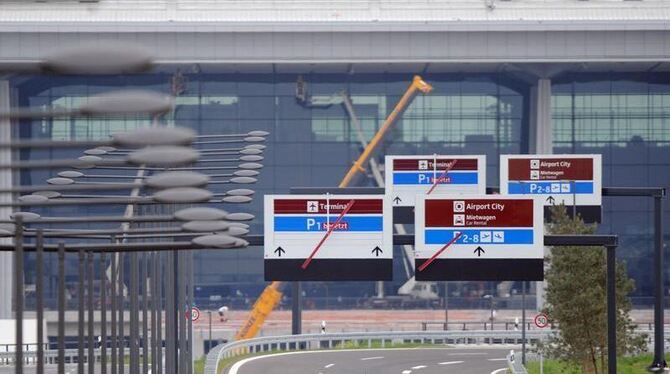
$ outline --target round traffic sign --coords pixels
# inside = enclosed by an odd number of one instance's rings
[[[544,328],[548,326],[549,324],[548,317],[545,313],[541,313],[537,315],[536,315],[534,319],[534,321],[535,325],[539,328]]]
[[[191,318],[192,321],[194,322],[198,320],[200,316],[200,310],[196,307],[195,306],[190,309],[191,310],[186,311],[185,316],[186,319]]]

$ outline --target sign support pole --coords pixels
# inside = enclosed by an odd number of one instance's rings
[[[668,367],[664,357],[664,274],[665,268],[664,261],[663,228],[663,193],[654,195],[654,242],[655,286],[654,321],[655,325],[654,334],[654,358],[652,363],[648,370],[651,371],[661,371]]]
[[[300,282],[296,281],[297,282],[292,282],[292,335],[298,335],[302,334],[302,325],[301,327],[302,313],[301,286]]]
[[[449,289],[448,282],[444,281],[444,291],[445,293],[444,298],[445,318],[444,331],[448,330],[449,315],[448,310],[448,295]]]
[[[525,365],[526,363],[526,281],[523,281],[522,284],[522,364]]]
[[[617,351],[616,336],[616,323],[617,319],[616,304],[616,246],[606,246],[607,254],[607,310],[608,350],[608,374],[616,374]]]

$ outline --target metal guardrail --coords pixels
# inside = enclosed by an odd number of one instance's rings
[[[16,362],[15,352],[10,351],[8,352],[0,352],[0,366],[15,366]],[[64,363],[71,364],[78,363],[79,358],[79,353],[77,348],[73,349],[65,349]],[[58,350],[44,350],[44,360],[46,365],[54,365],[58,363]],[[38,359],[37,352],[33,350],[34,351],[24,351],[23,356],[24,365],[35,365]],[[94,359],[96,363],[102,362],[102,353],[100,348],[96,348],[94,351]],[[106,357],[108,363],[111,359],[111,352],[108,346]],[[85,355],[83,358],[86,363],[88,359]],[[124,355],[129,357],[129,352]],[[140,357],[142,357],[142,353],[140,351]],[[163,347],[163,353],[165,350]]]
[[[528,374],[528,370],[524,367],[520,358],[513,350],[506,356],[507,359],[508,367],[511,373],[514,374]]]
[[[335,349],[352,345],[371,347],[373,343],[380,344],[382,348],[391,347],[397,344],[410,343],[441,344],[521,344],[521,331],[496,331],[470,330],[468,331],[425,331],[403,332],[372,332],[273,336],[242,340],[219,345],[211,349],[206,359],[204,374],[218,374],[217,369],[221,360],[237,356],[262,352],[298,350],[329,349]],[[527,331],[527,342],[531,343],[547,339],[554,332],[548,331]]]

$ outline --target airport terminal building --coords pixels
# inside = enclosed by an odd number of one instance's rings
[[[75,107],[92,94],[124,87],[148,88],[176,95],[176,109],[164,121],[194,128],[202,134],[238,133],[253,130],[269,130],[264,172],[256,188],[257,194],[288,193],[292,186],[336,186],[362,149],[340,96],[349,95],[367,138],[373,135],[417,73],[434,87],[434,92],[417,97],[383,143],[377,155],[381,163],[385,154],[486,154],[488,186],[498,186],[499,155],[523,153],[597,153],[603,156],[603,186],[670,186],[670,3],[663,0],[411,0],[123,0],[26,2],[17,0],[0,2],[0,70],[38,61],[47,52],[82,42],[111,39],[136,41],[157,57],[158,68],[150,74],[94,77],[5,74],[0,78],[0,107]],[[652,201],[644,198],[616,199],[604,197],[602,232],[620,235],[619,259],[627,261],[629,274],[636,280],[635,303],[650,306],[652,293]],[[254,300],[264,286],[262,248],[200,251],[195,256],[196,295],[206,299],[213,294],[236,300],[240,307]],[[140,120],[82,119],[24,120],[9,133],[4,126],[2,137],[45,139],[102,139],[111,132],[147,125]],[[308,295],[355,298],[375,295],[375,285],[343,284],[307,288]],[[80,156],[82,150],[55,152],[44,150],[13,154],[23,160]],[[54,173],[42,170],[13,174],[14,184],[41,184]],[[102,207],[60,207],[36,212],[58,216],[89,214]],[[398,260],[395,281],[384,285],[389,295],[407,280],[402,261]],[[246,210],[262,218],[262,198],[258,198]],[[46,286],[55,299],[55,265]],[[262,233],[262,219],[256,220],[251,232]],[[374,186],[373,180],[362,178],[357,185]],[[670,220],[665,219],[666,239],[670,231]]]

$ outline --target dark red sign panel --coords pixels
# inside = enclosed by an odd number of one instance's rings
[[[327,199],[318,199],[312,200],[306,199],[302,200],[288,199],[286,200],[274,200],[274,210],[275,214],[324,214],[328,212]],[[348,214],[356,213],[363,214],[379,214],[383,213],[383,199],[361,199],[355,201]],[[329,199],[330,209],[330,214],[337,214],[342,212],[350,201],[346,199]]]
[[[508,178],[512,181],[549,180],[593,180],[593,160],[590,158],[550,158],[528,159],[513,158],[508,160]]]
[[[426,200],[425,211],[425,227],[533,227],[534,223],[533,214],[533,199],[513,200],[487,200],[460,199],[446,200]]]
[[[393,171],[415,171],[419,170],[434,171],[434,159],[430,158],[431,159],[393,159]],[[436,168],[439,172],[447,169],[454,170],[463,170],[476,171],[478,168],[478,159],[442,159],[438,158]],[[451,166],[454,161],[456,161],[455,165]]]

